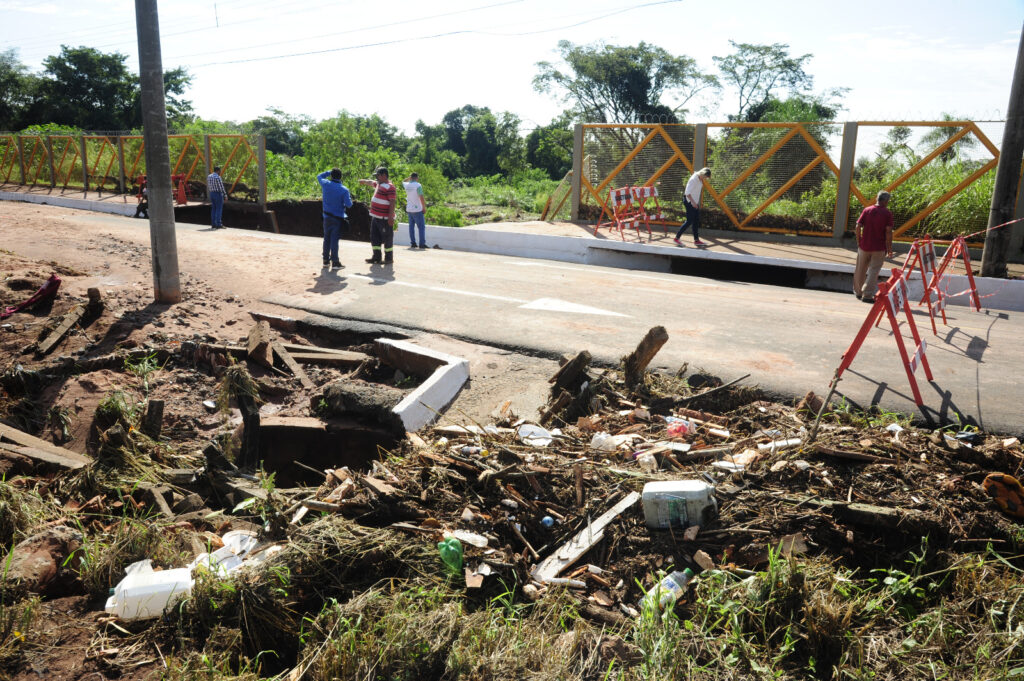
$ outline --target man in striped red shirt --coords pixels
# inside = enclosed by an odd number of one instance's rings
[[[358,180],[361,185],[374,187],[374,193],[370,203],[370,237],[373,254],[366,262],[373,264],[393,264],[393,246],[395,210],[397,195],[395,186],[389,182],[389,174],[387,169],[383,167],[378,167],[375,172],[376,180],[364,179]]]

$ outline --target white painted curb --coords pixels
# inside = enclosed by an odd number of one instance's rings
[[[854,265],[710,251],[701,249],[642,244],[633,242],[474,229],[470,227],[453,228],[428,225],[426,231],[428,245],[436,244],[445,249],[550,260],[647,271],[670,272],[672,258],[678,258],[735,263],[738,267],[748,264],[754,264],[807,270],[808,280],[814,287],[846,292],[851,290]],[[975,283],[984,309],[1024,311],[1024,281],[975,277]],[[966,275],[947,275],[950,293],[957,294],[968,287]],[[923,291],[919,274],[908,279],[911,296],[920,299]],[[408,228],[401,223],[395,235],[395,245],[409,245]],[[962,295],[949,299],[949,305],[969,305],[969,296]],[[892,268],[883,268],[881,275],[888,276]]]
[[[101,201],[71,198],[71,197],[0,191],[0,200],[16,201],[58,206],[62,207],[128,216],[134,216],[137,205],[121,202],[114,202],[108,203]]]
[[[403,341],[382,338],[375,341],[378,358],[385,359],[391,365],[409,374],[421,376],[430,371],[426,380],[414,391],[391,410],[400,417],[406,430],[413,432],[433,422],[438,416],[454,399],[469,377],[469,362],[465,359]]]

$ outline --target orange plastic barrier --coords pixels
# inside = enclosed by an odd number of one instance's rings
[[[639,225],[642,220],[641,212],[637,208],[633,200],[632,188],[628,186],[609,190],[608,200],[595,227],[595,237],[601,227],[617,227],[624,242],[624,228],[631,227],[636,229],[638,238],[641,238]],[[609,220],[603,220],[607,214]]]
[[[934,380],[926,357],[926,343],[919,335],[910,306],[904,271],[893,272],[889,280],[880,284],[874,303],[866,319],[854,340],[843,356],[833,382],[837,382],[843,371],[850,366],[870,330],[885,314],[889,320],[902,362],[908,377],[916,404],[922,408],[923,401],[914,375],[919,364],[923,367],[928,381]],[[899,326],[897,314],[901,308],[905,313],[914,343],[914,353],[912,357],[908,353]]]

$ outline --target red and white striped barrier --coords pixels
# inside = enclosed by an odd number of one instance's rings
[[[926,354],[926,343],[919,335],[910,306],[906,277],[906,270],[893,273],[889,280],[880,284],[874,303],[866,319],[854,340],[843,356],[833,382],[833,387],[842,374],[852,363],[871,328],[880,322],[883,314],[889,319],[898,350],[910,384],[916,404],[922,408],[923,402],[915,376],[916,371],[919,365],[923,367],[927,380],[933,380]],[[909,355],[900,330],[900,324],[896,314],[903,309],[914,343],[913,357]]]

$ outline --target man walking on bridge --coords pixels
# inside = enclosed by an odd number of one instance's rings
[[[211,205],[211,228],[216,229],[223,228],[222,219],[224,202],[226,194],[225,186],[220,176],[221,166],[215,166],[212,173],[207,178],[207,187]]]
[[[878,277],[885,257],[892,257],[893,216],[887,207],[891,197],[890,192],[880,191],[877,195],[876,204],[868,207],[863,210],[856,223],[856,233],[858,244],[858,253],[853,280],[853,291],[856,297],[868,303],[873,303],[878,282]]]
[[[711,173],[710,168],[706,167],[692,174],[686,185],[684,195],[684,204],[686,212],[686,221],[682,224],[673,241],[679,246],[683,245],[680,238],[687,228],[692,226],[695,247],[704,247],[708,245],[699,239],[700,210],[704,178],[710,181]]]
[[[394,233],[393,229],[397,194],[395,186],[389,182],[389,174],[387,168],[378,167],[375,172],[376,180],[364,179],[357,180],[362,185],[375,187],[369,210],[371,218],[370,223],[370,236],[373,253],[371,258],[365,261],[371,264],[380,264],[382,260],[381,256],[383,252],[383,264],[393,264],[393,243]]]

